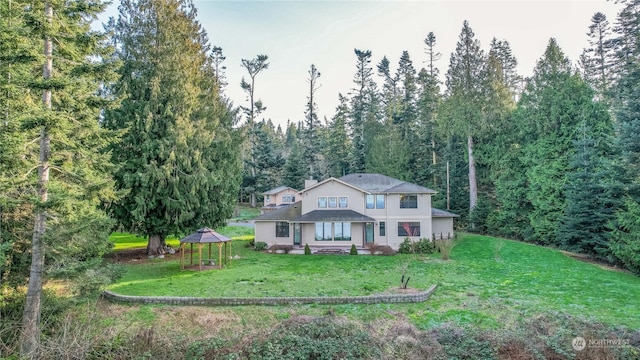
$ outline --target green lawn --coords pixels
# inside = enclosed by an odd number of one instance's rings
[[[245,247],[246,241],[233,241],[233,253],[243,257],[224,269],[204,271],[182,271],[177,260],[158,260],[144,264],[126,265],[126,274],[109,290],[128,295],[183,296],[219,297],[226,296],[250,297],[254,296],[363,295],[387,292],[399,286],[402,274],[410,275],[409,287],[425,289],[434,284],[439,286],[428,302],[417,304],[342,305],[331,307],[337,312],[362,318],[373,318],[397,311],[405,313],[412,323],[424,328],[450,321],[491,328],[541,313],[563,312],[576,316],[612,324],[640,328],[640,311],[637,305],[640,298],[640,278],[627,273],[607,270],[568,257],[558,251],[513,241],[475,235],[462,235],[451,255],[451,261],[441,261],[437,255],[422,256],[412,255],[383,256],[289,255],[272,255],[253,251]],[[219,231],[224,234],[239,237],[250,237],[249,230],[230,227]],[[300,308],[312,311],[323,307],[310,305]],[[116,247],[120,246],[116,237]]]
[[[142,237],[127,233],[115,233],[111,234],[110,239],[114,244],[114,251],[147,247],[147,237]],[[218,230],[217,231],[231,237],[235,240],[249,240],[253,239],[253,229],[246,227],[240,227],[230,226],[228,227],[223,227]],[[165,241],[167,245],[177,248],[180,246],[179,239],[175,237],[168,237]]]

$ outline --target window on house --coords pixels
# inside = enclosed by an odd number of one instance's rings
[[[319,197],[318,200],[318,208],[326,208],[327,206],[327,198],[325,197]]]
[[[375,196],[371,194],[367,194],[366,197],[366,209],[374,209],[375,207]]]
[[[335,197],[329,197],[328,200],[328,207],[331,208],[337,208],[337,198]]]
[[[379,209],[384,209],[385,207],[385,195],[381,194],[377,194],[379,195],[376,195],[376,208]]]
[[[404,195],[400,195],[400,208],[418,208],[418,202],[417,198],[418,198],[416,194],[402,194]]]
[[[379,225],[379,232],[380,236],[386,236],[386,223],[384,222],[380,222]]]
[[[326,222],[319,222],[315,223],[315,240],[320,241],[328,241],[332,240],[332,235],[331,231],[332,223]]]
[[[270,202],[270,195],[266,195],[265,198],[264,204],[265,202],[265,204],[269,204]]]
[[[284,194],[282,197],[282,202],[285,203],[291,203],[295,202],[295,196],[292,194]]]
[[[351,239],[351,223],[346,222],[344,223],[334,223],[334,240],[339,241],[350,241]]]
[[[399,222],[398,225],[398,236],[412,237],[413,236],[420,236],[420,222]]]
[[[348,206],[348,201],[347,197],[339,197],[339,207],[342,208],[347,208]]]
[[[276,237],[289,237],[289,229],[290,227],[288,222],[276,222]]]

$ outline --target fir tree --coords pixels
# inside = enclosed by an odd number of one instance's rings
[[[20,337],[20,358],[38,358],[40,336],[42,284],[45,279],[56,275],[71,278],[80,276],[88,269],[100,264],[102,255],[110,249],[108,238],[113,223],[99,207],[101,201],[112,199],[112,182],[109,176],[110,163],[101,151],[107,145],[110,134],[99,128],[100,108],[106,106],[107,101],[99,96],[101,85],[112,80],[113,64],[109,59],[111,52],[105,41],[104,34],[90,30],[91,20],[107,6],[99,1],[87,4],[83,1],[54,1],[22,3],[18,1],[7,6],[21,6],[22,11],[18,14],[9,9],[11,24],[7,24],[9,43],[2,45],[15,46],[9,53],[3,53],[3,60],[10,60],[3,78],[6,89],[3,125],[9,131],[20,129],[24,137],[19,136],[13,141],[22,141],[27,138],[38,139],[38,146],[21,145],[19,160],[9,161],[12,173],[23,181],[9,193],[12,203],[30,212],[20,214],[31,218],[33,232],[27,248],[14,247],[14,251],[24,251],[23,255],[12,254],[13,258],[30,256],[29,273],[23,273],[22,282],[28,281]],[[13,87],[15,80],[27,86],[29,94],[24,93],[19,106],[12,98],[21,91]],[[6,175],[4,163],[0,168],[0,176]],[[27,67],[43,71],[26,72]],[[60,264],[64,264],[64,272],[60,272]],[[23,194],[19,195],[12,191],[19,190]]]
[[[329,175],[335,177],[340,177],[350,173],[350,156],[351,142],[348,133],[348,99],[339,93],[339,104],[336,109],[336,113],[328,125],[325,142],[325,152]]]
[[[253,59],[242,59],[242,65],[248,72],[250,79],[250,83],[246,82],[242,77],[241,85],[242,89],[246,92],[250,103],[248,107],[242,107],[247,118],[249,147],[249,158],[244,165],[248,164],[251,178],[250,182],[255,184],[256,170],[256,163],[254,151],[254,145],[256,144],[255,133],[255,129],[254,125],[256,116],[266,109],[261,101],[255,99],[255,80],[257,75],[269,67],[268,56],[264,55],[259,55]],[[256,207],[256,189],[252,188],[250,192],[250,202],[252,207]]]
[[[352,142],[352,164],[349,164],[353,172],[366,172],[367,143],[368,137],[366,133],[368,129],[366,125],[371,114],[374,103],[375,85],[372,78],[373,70],[370,64],[371,60],[371,51],[366,51],[355,49],[354,51],[357,58],[356,66],[357,70],[354,80],[356,86],[353,90],[353,95],[351,100],[350,119],[350,126]]]
[[[598,12],[592,16],[588,34],[590,47],[585,49],[581,57],[581,63],[585,80],[591,85],[600,99],[607,97],[613,81],[613,75],[611,71],[615,61],[613,57],[613,51],[612,30],[605,14]]]
[[[319,179],[321,173],[320,164],[322,155],[320,150],[321,148],[321,137],[319,134],[321,131],[321,125],[317,115],[317,105],[314,99],[316,92],[319,88],[318,80],[321,74],[316,67],[312,64],[308,73],[309,76],[307,80],[309,84],[309,91],[308,100],[305,112],[305,125],[303,129],[303,158],[306,164],[307,170],[307,177]]]
[[[469,211],[473,210],[477,203],[478,192],[476,174],[476,160],[474,156],[475,139],[486,128],[482,114],[483,101],[482,90],[485,57],[480,45],[467,21],[464,21],[455,52],[451,54],[450,65],[446,78],[447,92],[446,117],[452,133],[466,136],[467,144],[469,191]]]
[[[556,231],[558,241],[563,248],[571,251],[589,254],[591,256],[606,259],[609,252],[609,224],[612,220],[614,211],[609,187],[605,186],[605,180],[612,177],[608,172],[609,168],[602,159],[603,154],[598,145],[603,146],[608,140],[604,134],[600,135],[600,145],[596,142],[594,131],[583,122],[581,129],[581,138],[574,142],[575,152],[570,163],[570,172],[567,178],[566,193],[566,205]]]
[[[148,255],[163,255],[166,236],[172,234],[179,236],[202,226],[217,227],[223,224],[232,213],[240,179],[239,146],[241,140],[233,127],[233,115],[228,104],[220,98],[219,85],[216,80],[214,65],[210,60],[206,35],[197,21],[195,9],[190,1],[166,0],[122,0],[115,36],[120,46],[119,55],[123,62],[119,81],[115,84],[114,91],[126,97],[118,108],[105,114],[105,125],[124,131],[121,143],[113,149],[114,161],[120,166],[115,174],[118,188],[127,193],[110,207],[125,229],[148,237]]]

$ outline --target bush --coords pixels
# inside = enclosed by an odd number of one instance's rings
[[[349,255],[358,255],[358,252],[356,247],[355,244],[352,244]]]
[[[258,251],[262,251],[266,249],[267,249],[267,243],[265,242],[256,242],[255,245],[255,250]]]
[[[97,269],[88,269],[81,274],[74,282],[72,288],[74,293],[81,297],[86,298],[97,297],[107,285],[112,283],[124,274],[124,269],[122,266],[115,264],[110,264]]]
[[[253,239],[251,240],[246,242],[244,246],[248,248],[256,247],[255,246],[255,239]]]
[[[413,244],[413,243],[408,237],[406,238],[405,238],[403,242],[400,246],[398,252],[404,254],[410,254],[415,252]]]
[[[421,238],[416,244],[415,242],[416,249],[416,253],[425,254],[431,254],[435,252],[436,250],[436,246],[434,242],[427,238]]]
[[[305,244],[304,250],[304,254],[307,255],[311,255],[311,251],[309,245],[307,244]]]
[[[353,324],[338,320],[331,317],[317,318],[300,317],[284,321],[264,338],[251,342],[248,347],[244,349],[238,358],[267,359],[374,359],[381,358],[380,344],[366,331]]]
[[[414,253],[423,254],[431,254],[435,252],[436,248],[436,244],[427,238],[422,238],[414,243],[408,236],[400,246],[398,251],[399,253],[408,254]]]

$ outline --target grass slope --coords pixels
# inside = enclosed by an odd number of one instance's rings
[[[425,289],[435,283],[439,287],[427,302],[419,304],[381,304],[370,306],[342,305],[332,307],[332,311],[364,319],[371,319],[398,312],[404,313],[410,321],[421,328],[427,328],[450,321],[488,328],[495,328],[543,313],[563,312],[586,319],[640,329],[640,318],[636,300],[640,297],[640,278],[627,273],[602,269],[595,265],[575,260],[558,251],[519,242],[475,235],[463,235],[453,250],[449,261],[441,261],[437,254],[425,256],[411,255],[382,256],[286,255],[272,255],[253,251],[244,247],[245,241],[234,241],[233,253],[242,257],[223,270],[181,271],[178,260],[162,260],[126,265],[125,276],[109,288],[113,291],[128,295],[185,296],[219,297],[226,296],[248,297],[252,296],[361,295],[386,292],[398,287],[403,273],[411,277],[409,287]],[[309,312],[322,311],[323,306],[309,305],[298,308]],[[220,229],[221,233],[228,235],[233,231],[248,232],[244,229]]]

